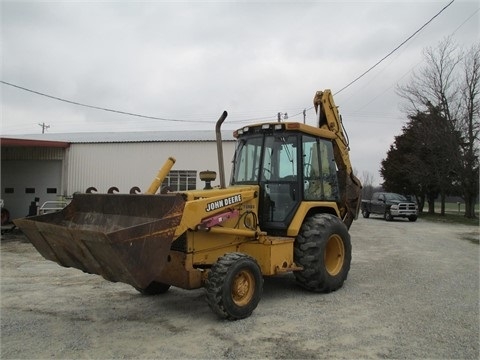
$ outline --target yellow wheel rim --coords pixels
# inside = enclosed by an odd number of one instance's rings
[[[345,250],[344,245],[342,239],[339,235],[333,234],[328,240],[325,250],[324,257],[324,261],[327,272],[332,276],[336,276],[341,270],[343,266],[345,257]]]
[[[253,274],[247,270],[243,270],[237,274],[234,279],[232,289],[232,296],[234,303],[238,306],[246,306],[250,302],[253,297],[255,289],[255,280]]]

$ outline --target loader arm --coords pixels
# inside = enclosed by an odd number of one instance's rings
[[[226,189],[216,189],[200,191],[195,191],[186,193],[187,199],[181,220],[175,232],[174,238],[178,237],[188,230],[199,231],[211,231],[219,232],[223,231],[232,234],[238,233],[238,235],[255,238],[258,229],[247,229],[235,228],[228,226],[218,226],[229,220],[239,217],[240,213],[247,203],[249,208],[257,208],[258,204],[258,186],[239,186]]]
[[[362,186],[360,181],[353,173],[353,169],[350,161],[349,152],[350,149],[347,136],[343,128],[342,119],[334,102],[331,90],[327,89],[326,90],[317,92],[314,98],[314,104],[317,115],[318,127],[329,130],[336,134],[334,152],[335,160],[339,167],[339,180],[344,190],[344,200],[345,208],[340,209],[343,221],[349,228],[353,220],[357,218],[361,201],[361,192]]]

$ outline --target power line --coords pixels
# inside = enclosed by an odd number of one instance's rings
[[[367,70],[352,81],[335,93],[334,95],[338,94],[359,80],[386,59],[390,56],[406,43],[417,34],[421,31],[437,17],[452,4],[453,4],[455,0],[452,0],[451,2],[444,7],[435,15],[428,21],[418,29],[411,35],[399,45],[395,48],[389,53],[376,63]]]
[[[71,104],[85,107],[100,110],[132,116],[149,119],[158,120],[178,122],[200,122],[197,120],[193,120],[171,119],[151,116],[143,115],[135,113],[128,112],[112,109],[96,106],[90,105],[69,100],[47,94],[16,85],[2,80],[0,80],[0,83],[23,90],[29,92],[42,96]]]
[[[91,105],[86,104],[62,98],[27,88],[8,82],[1,80],[0,79],[0,83],[32,93],[49,98],[63,102],[79,106],[100,110],[132,116],[153,120],[169,121],[174,122],[201,123],[205,123],[205,121],[198,120],[178,119],[166,118],[151,116],[128,112],[112,109]],[[255,118],[241,119],[230,121],[230,123],[239,123],[246,122],[254,120],[256,121],[265,120],[272,120],[276,117],[273,114],[272,116],[256,117]]]
[[[422,59],[414,65],[407,71],[401,76],[399,77],[397,81],[390,86],[385,89],[361,107],[356,109],[356,111],[360,111],[378,98],[383,95],[389,90],[394,87],[397,82],[402,79],[406,76],[415,68],[419,65],[425,61]],[[462,27],[474,16],[480,11],[480,8],[476,10],[469,16],[452,32],[451,32],[449,36],[452,36]]]
[[[452,35],[453,35],[466,23],[478,12],[480,11],[480,8],[479,8],[474,12],[454,30],[451,34]]]
[[[335,96],[352,85],[359,80],[368,73],[389,57],[412,38],[421,31],[453,3],[456,0],[453,0],[444,7],[436,14],[399,45],[389,53],[363,73],[356,78],[338,91],[334,93]],[[479,11],[478,9],[462,23],[454,32],[455,32],[469,20],[475,13]],[[313,110],[314,106],[312,106],[308,108],[305,110],[307,111]],[[300,112],[292,116],[303,114]]]
[[[40,92],[17,85],[1,80],[0,83],[45,97],[71,104],[75,105],[99,110],[147,119],[156,120],[176,122],[199,123],[204,123],[205,121],[181,119],[176,119],[150,116],[107,108],[98,106],[90,105],[66,99]],[[451,0],[451,2],[449,3],[405,40],[381,59],[364,72],[338,91],[333,94],[336,95],[349,87],[359,80],[389,57],[428,25],[445,10],[454,3],[455,0]],[[275,115],[260,118],[242,119],[231,121],[238,123],[256,120],[254,121],[263,120],[275,120]],[[295,117],[303,114],[304,118],[306,111],[313,110],[314,106],[310,107],[292,115],[291,117]],[[478,10],[467,19],[464,23],[470,19]]]

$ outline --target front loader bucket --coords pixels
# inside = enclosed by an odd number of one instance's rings
[[[19,227],[34,246],[46,259],[54,261],[63,266],[77,268],[87,273],[98,274],[110,281],[127,283],[139,289],[144,289],[159,275],[166,263],[175,231],[181,220],[185,201],[181,194],[151,195],[103,194],[75,194],[71,203],[60,212],[14,220],[14,223]]]

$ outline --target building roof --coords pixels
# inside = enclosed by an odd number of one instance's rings
[[[138,132],[90,132],[68,133],[50,133],[38,134],[8,135],[2,136],[2,142],[8,139],[35,140],[36,141],[56,141],[70,143],[110,143],[133,142],[168,142],[215,141],[216,137],[215,131],[200,130],[194,130],[190,131],[160,131]],[[222,141],[235,141],[233,135],[233,131],[222,131]]]
[[[66,142],[46,140],[38,140],[28,139],[12,138],[2,137],[0,141],[2,147],[38,147],[61,148],[68,148],[70,145],[70,143]]]

